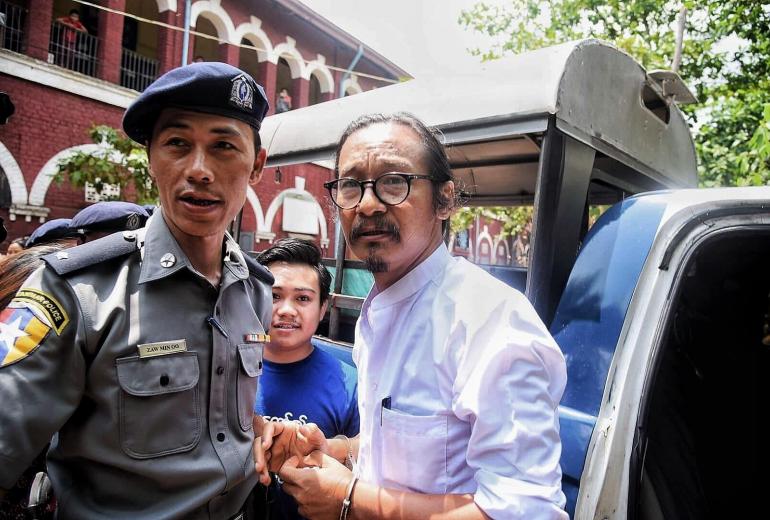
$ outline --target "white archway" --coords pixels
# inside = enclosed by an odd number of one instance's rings
[[[166,11],[177,12],[177,0],[156,0],[158,8],[158,12],[161,13]]]
[[[273,51],[272,43],[267,35],[261,28],[262,21],[258,17],[251,16],[250,22],[239,25],[235,30],[234,37],[238,44],[244,39],[252,43],[256,48],[259,62],[263,62],[269,59]]]
[[[319,54],[316,60],[308,63],[306,67],[307,79],[310,80],[310,77],[314,75],[318,80],[321,88],[321,92],[324,93],[334,92],[334,79],[332,74],[325,63],[325,57]]]
[[[493,241],[491,236],[488,230],[488,226],[484,224],[483,230],[479,233],[477,237],[477,241],[475,253],[475,257],[478,261],[482,255],[481,251],[481,247],[483,243],[487,243],[489,247],[489,252],[487,253],[489,257],[490,264],[495,264],[495,251],[493,247]]]
[[[105,149],[97,144],[85,144],[75,146],[62,150],[49,159],[37,174],[29,194],[29,205],[34,206],[44,206],[44,203],[47,191],[57,171],[57,165],[60,160],[76,152],[93,153]]]
[[[358,77],[353,74],[345,80],[342,84],[342,90],[343,94],[351,94],[351,95],[363,92],[363,90],[358,82]]]
[[[278,210],[283,204],[285,198],[290,195],[299,195],[304,199],[313,201],[319,226],[321,238],[321,248],[328,247],[329,243],[328,235],[327,222],[321,206],[313,195],[302,188],[290,188],[279,193],[273,200],[267,210],[264,223],[265,227],[265,235],[272,232],[272,226]]]
[[[26,205],[28,201],[28,194],[23,174],[17,162],[11,153],[4,144],[0,141],[0,166],[5,173],[11,192],[11,202],[15,205]]]
[[[275,46],[271,57],[270,61],[277,64],[280,58],[284,58],[289,65],[291,71],[292,79],[300,78],[309,79],[307,75],[304,60],[301,54],[296,48],[296,41],[292,38],[287,36],[286,41]]]
[[[222,41],[219,43],[230,43],[239,44],[240,40],[234,41],[235,27],[229,15],[220,4],[220,0],[202,0],[192,4],[190,15],[190,26],[195,28],[198,17],[201,16],[212,23],[217,31],[217,37]]]
[[[494,257],[497,258],[498,246],[502,243],[504,247],[506,259],[506,265],[510,265],[512,261],[512,257],[509,245],[507,240],[503,236],[501,232],[495,239],[493,247]]]

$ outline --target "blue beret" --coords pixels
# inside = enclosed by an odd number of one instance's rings
[[[58,240],[68,238],[82,238],[83,234],[70,227],[71,219],[65,218],[56,219],[50,220],[38,227],[30,236],[27,240],[25,246],[27,248],[48,243]]]
[[[128,136],[135,141],[144,144],[150,140],[154,125],[162,109],[171,107],[200,112],[209,113],[240,120],[259,130],[262,120],[268,110],[268,102],[263,88],[248,74],[233,66],[218,62],[194,63],[171,70],[152,83],[126,110],[123,120],[123,129]]]
[[[108,202],[99,202],[85,208],[76,214],[71,221],[70,228],[88,231],[119,231],[136,229],[143,227],[149,216],[147,212],[143,207],[133,203],[118,201],[110,201]]]

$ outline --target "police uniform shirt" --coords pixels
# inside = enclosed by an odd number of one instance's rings
[[[115,235],[47,257],[48,265],[33,273],[0,320],[0,487],[9,488],[40,449],[54,436],[48,456],[48,469],[57,499],[59,518],[227,518],[237,513],[257,481],[252,460],[252,418],[258,376],[262,367],[262,344],[253,342],[263,331],[272,311],[271,287],[252,278],[240,249],[230,237],[225,240],[221,284],[218,289],[196,272],[171,234],[159,210],[144,230]]]

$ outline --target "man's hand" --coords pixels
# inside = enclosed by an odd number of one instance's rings
[[[328,452],[328,445],[325,437],[317,425],[310,423],[306,425],[291,421],[285,422],[266,421],[262,416],[255,415],[253,421],[255,436],[253,448],[253,457],[256,469],[261,483],[268,486],[270,482],[269,472],[277,472],[289,457],[295,456],[300,460],[315,450]]]
[[[288,459],[279,472],[280,477],[284,482],[282,488],[295,498],[299,507],[299,513],[306,518],[338,520],[347,489],[354,474],[333,458],[318,451],[316,451],[303,459],[292,457]]]

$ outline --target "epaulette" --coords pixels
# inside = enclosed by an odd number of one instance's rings
[[[250,275],[265,283],[270,286],[272,286],[274,282],[274,277],[269,271],[256,260],[248,255],[250,254],[244,252],[243,256],[248,267]]]
[[[42,259],[59,275],[65,275],[96,264],[130,254],[138,249],[136,232],[128,231],[117,233],[71,248],[46,255]]]

